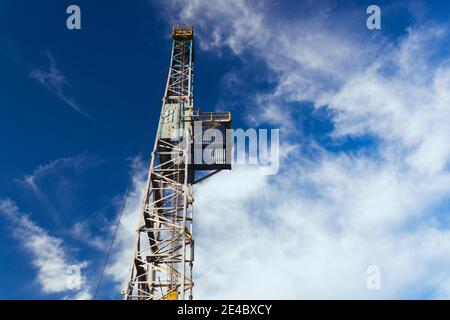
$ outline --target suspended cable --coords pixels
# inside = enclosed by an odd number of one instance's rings
[[[93,300],[96,300],[99,292],[106,268],[108,264],[112,250],[118,231],[120,224],[127,202],[131,185],[133,183],[133,179],[131,179],[128,184],[126,189],[124,201],[123,205],[121,209],[113,235],[103,267],[97,284],[96,289]],[[145,133],[138,153],[138,160],[142,153],[143,147],[144,147],[147,135]],[[135,173],[139,161],[135,161],[132,168],[132,172]],[[148,126],[145,131],[148,131]]]

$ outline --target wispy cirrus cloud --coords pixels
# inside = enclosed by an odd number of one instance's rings
[[[48,68],[35,68],[30,72],[30,76],[37,81],[42,85],[50,92],[56,96],[66,104],[74,110],[88,119],[92,119],[90,115],[85,112],[76,101],[73,97],[70,96],[67,92],[71,87],[64,74],[57,68],[55,60],[48,50],[45,55],[48,60]]]
[[[22,177],[15,180],[20,186],[24,187],[26,191],[32,191],[31,195],[34,195],[44,207],[47,212],[52,214],[52,219],[59,223],[62,213],[67,212],[67,208],[76,205],[77,197],[82,187],[86,183],[79,177],[88,170],[98,165],[102,160],[95,156],[91,155],[87,152],[82,152],[76,155],[56,159],[44,164],[39,165],[30,173],[26,174]]]
[[[100,160],[96,157],[90,155],[86,152],[82,152],[74,156],[66,157],[53,160],[45,164],[40,165],[36,167],[31,174],[27,174],[21,179],[16,181],[24,183],[30,187],[37,195],[41,194],[39,183],[50,176],[54,178],[60,177],[61,172],[65,170],[71,170],[75,172],[80,172],[87,169],[99,164]]]
[[[31,262],[37,273],[37,281],[41,288],[43,293],[70,293],[75,292],[74,296],[68,296],[65,298],[74,299],[90,299],[89,287],[84,276],[80,275],[80,277],[75,273],[70,271],[74,266],[81,271],[89,264],[85,261],[77,261],[68,257],[68,253],[65,247],[62,239],[52,236],[43,228],[34,222],[27,214],[23,213],[11,199],[0,199],[0,213],[8,222],[11,228],[13,237],[18,240],[21,246],[30,254]],[[77,283],[80,284],[79,288]]]

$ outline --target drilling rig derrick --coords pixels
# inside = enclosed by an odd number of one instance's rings
[[[195,183],[221,170],[231,170],[231,140],[228,133],[231,126],[231,114],[227,112],[202,112],[194,109],[193,81],[194,65],[194,38],[193,27],[176,25],[172,29],[172,49],[170,65],[157,133],[151,159],[137,233],[134,256],[126,285],[122,292],[126,300],[177,300],[192,299],[194,250],[193,227],[193,187]],[[210,172],[196,181],[196,173],[200,171]],[[215,132],[223,133],[221,140],[208,129],[215,129]]]

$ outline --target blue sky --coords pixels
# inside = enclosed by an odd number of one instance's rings
[[[90,297],[95,288],[127,186],[131,182],[131,194],[99,298],[118,299],[122,279],[126,274],[139,203],[157,124],[168,67],[171,43],[169,26],[176,22],[194,24],[196,34],[195,103],[203,110],[232,110],[234,128],[280,128],[282,155],[280,172],[274,176],[262,176],[255,167],[241,167],[210,179],[196,190],[197,234],[196,290],[199,298],[450,298],[450,260],[445,254],[450,248],[449,212],[450,186],[448,129],[446,118],[450,113],[449,24],[450,5],[439,1],[381,1],[382,30],[366,29],[366,8],[372,1],[116,1],[0,1],[0,142],[4,149],[0,161],[0,274],[0,297],[5,299],[26,298],[52,299]],[[81,290],[69,290],[60,284],[69,276],[53,276],[73,263],[82,266],[84,281]],[[81,6],[82,30],[70,31],[66,28],[66,7],[72,3]],[[383,289],[366,289],[366,267],[377,264],[382,269]]]

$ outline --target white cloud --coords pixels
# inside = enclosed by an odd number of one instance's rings
[[[328,5],[324,1],[320,10],[316,7],[298,11],[294,19],[287,18],[280,13],[276,4],[259,1],[234,0],[212,1],[194,0],[196,1],[170,1],[172,10],[170,14],[175,20],[194,25],[196,33],[200,39],[199,45],[202,49],[221,53],[228,47],[234,54],[244,57],[246,62],[258,63],[261,67],[268,68],[278,78],[276,91],[266,98],[270,101],[281,98],[285,101],[308,100],[314,101],[317,105],[321,105],[355,72],[364,68],[367,62],[372,60],[384,44],[384,40],[350,29],[355,12],[350,12],[344,17],[332,15],[334,4]],[[262,113],[265,107],[264,103],[261,108]],[[312,4],[301,4],[306,7]],[[262,97],[257,92],[256,97]],[[166,1],[162,4],[166,7]]]
[[[89,298],[89,289],[84,276],[79,277],[76,273],[70,271],[71,266],[76,266],[82,271],[87,265],[86,261],[78,261],[68,258],[68,254],[64,247],[63,240],[59,238],[52,236],[44,229],[31,220],[26,214],[22,213],[13,201],[9,199],[0,199],[0,212],[7,220],[10,224],[13,231],[13,235],[30,254],[31,262],[37,273],[37,281],[44,293],[57,293],[77,291],[74,285],[79,281],[82,289],[72,298]]]
[[[337,135],[358,135],[362,133],[372,133],[387,143],[387,148],[383,150],[391,161],[400,161],[420,174],[437,175],[445,171],[450,155],[450,145],[448,138],[450,131],[446,120],[450,115],[449,101],[450,97],[450,69],[445,58],[441,58],[430,60],[429,56],[437,54],[436,50],[448,37],[448,32],[443,32],[442,27],[427,27],[411,30],[398,47],[388,51],[365,71],[354,75],[330,101],[330,107],[339,112],[335,122]],[[389,75],[382,68],[392,69]]]
[[[412,188],[414,181],[403,181],[403,176],[397,174],[395,169],[373,166],[367,161],[344,156],[338,159],[324,158],[318,163],[289,162],[291,168],[280,175],[272,177],[261,177],[257,170],[249,169],[212,177],[197,188],[195,215],[196,257],[194,272],[196,276],[196,298],[212,299],[225,298],[381,298],[415,297],[428,290],[447,290],[441,279],[447,277],[450,260],[446,253],[450,248],[450,231],[426,222],[432,214],[426,212],[434,202],[426,203],[417,197],[435,197],[435,192],[425,189],[425,184]],[[366,287],[366,268],[374,263],[382,268],[382,291],[369,291]],[[423,220],[416,217],[426,214]],[[448,178],[444,186],[450,186]]]
[[[179,12],[179,17],[174,16],[172,18],[187,24],[195,22],[195,28],[203,31],[208,40],[200,42],[200,46],[204,49],[216,49],[225,46],[229,46],[233,52],[237,54],[248,47],[259,42],[264,42],[266,33],[260,31],[264,28],[262,18],[258,13],[258,9],[263,5],[255,2],[253,7],[249,7],[244,1],[233,1],[219,0],[214,2],[193,0],[195,1],[182,1],[169,3],[173,8],[173,10]],[[221,23],[211,24],[210,21],[219,21],[216,19],[220,19]],[[197,19],[200,13],[204,14],[202,19]],[[228,28],[228,32],[224,32],[224,27]],[[253,37],[257,33],[259,34],[258,38]],[[181,6],[184,10],[178,10]]]

